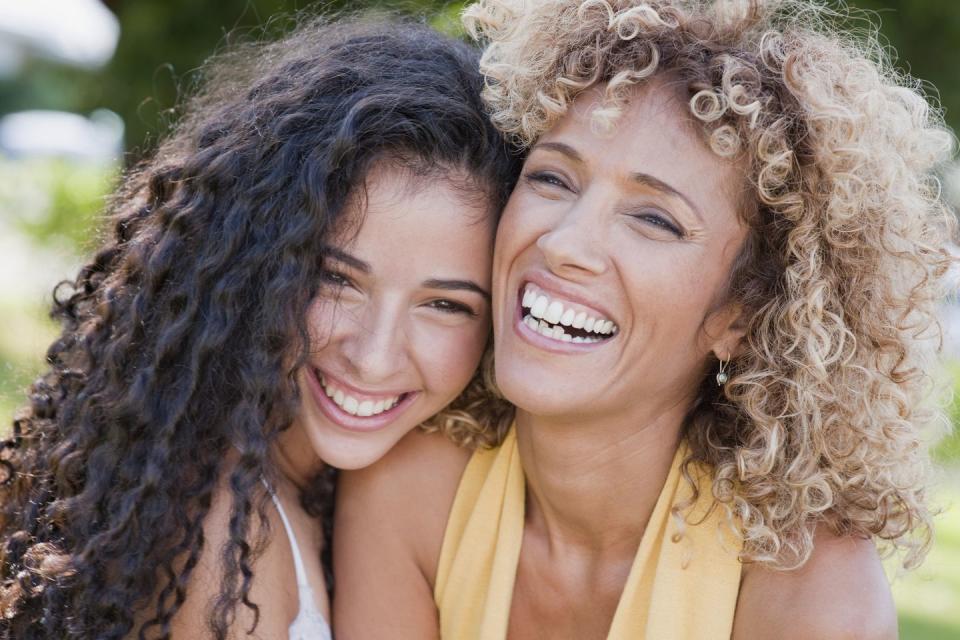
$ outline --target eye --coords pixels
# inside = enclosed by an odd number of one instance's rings
[[[321,273],[321,281],[325,284],[336,287],[353,287],[353,282],[348,277],[338,272],[330,270],[323,270]]]
[[[527,174],[523,177],[530,183],[552,186],[570,190],[570,188],[562,178],[552,172],[540,171],[536,171]]]
[[[677,225],[666,214],[654,209],[652,210],[646,210],[641,213],[636,214],[632,214],[632,217],[645,223],[667,231],[678,238],[684,238],[684,231]]]
[[[429,307],[448,314],[462,314],[470,316],[476,316],[477,314],[472,308],[462,303],[448,299],[437,299],[428,303]]]

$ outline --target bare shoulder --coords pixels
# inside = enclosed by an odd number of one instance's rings
[[[359,470],[342,472],[338,485],[336,527],[350,526],[350,518],[361,517],[367,528],[377,521],[383,525],[383,535],[401,536],[410,544],[409,548],[431,583],[449,513],[463,472],[472,451],[456,446],[440,433],[427,434],[417,429],[403,438],[382,458],[373,465]]]
[[[268,510],[270,538],[262,554],[255,560],[249,599],[260,608],[254,635],[247,634],[254,624],[254,613],[242,604],[237,605],[234,619],[228,631],[227,638],[286,638],[287,631],[299,608],[296,580],[292,576],[294,563],[292,552],[282,529],[282,522],[273,510]],[[204,520],[204,548],[188,584],[186,599],[171,623],[172,637],[213,638],[208,625],[212,609],[223,588],[222,552],[230,537],[230,520],[233,502],[226,472],[214,492],[211,508]],[[248,540],[254,540],[259,532],[257,517],[253,515]]]
[[[758,566],[745,567],[734,623],[733,639],[795,639],[822,638],[852,640],[885,640],[897,638],[897,621],[891,592],[876,549],[872,541],[860,538],[840,537],[825,531],[817,531],[813,555],[802,568],[791,571],[774,571]]]
[[[439,638],[438,614],[433,597],[433,586],[447,519],[463,472],[472,453],[454,446],[443,435],[415,431],[404,438],[374,465],[361,470],[342,472],[338,483],[333,544],[336,588],[333,606],[334,632],[337,638],[370,640],[405,639],[430,640]]]

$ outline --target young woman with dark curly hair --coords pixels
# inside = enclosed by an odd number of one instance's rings
[[[326,24],[315,20],[275,44],[243,46],[207,66],[206,88],[191,101],[180,124],[151,159],[128,174],[109,207],[113,234],[74,281],[58,286],[53,313],[63,331],[47,353],[49,369],[31,388],[29,406],[18,415],[2,453],[0,629],[4,638],[75,638],[322,637],[329,634],[327,594],[320,556],[328,538],[321,525],[332,504],[330,468],[357,468],[374,462],[408,431],[430,418],[437,429],[460,430],[479,398],[475,373],[488,337],[491,252],[497,215],[515,178],[516,158],[483,113],[476,54],[469,47],[414,24],[363,19]]]
[[[485,426],[503,440],[499,447],[470,454],[442,439],[413,433],[376,464],[342,477],[335,543],[337,633],[350,638],[616,640],[894,639],[898,623],[877,548],[903,551],[906,565],[918,564],[928,545],[932,515],[926,500],[924,430],[940,418],[927,396],[938,335],[937,304],[951,256],[945,244],[954,236],[954,220],[941,196],[935,170],[950,157],[954,139],[914,81],[895,72],[875,35],[847,33],[838,14],[813,0],[479,0],[466,9],[467,28],[488,43],[481,62],[486,102],[499,129],[528,148],[522,175],[503,213],[496,240],[492,299],[496,385],[517,411]]]

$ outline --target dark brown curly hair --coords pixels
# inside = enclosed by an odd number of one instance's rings
[[[113,233],[76,278],[56,287],[52,314],[63,330],[47,352],[48,370],[30,387],[29,405],[17,414],[10,439],[2,443],[0,502],[0,634],[4,639],[169,637],[171,620],[181,606],[204,547],[203,525],[219,478],[228,473],[232,504],[228,543],[222,548],[222,588],[209,616],[213,637],[224,638],[240,603],[258,613],[249,597],[253,562],[265,539],[250,534],[255,517],[265,533],[265,497],[259,478],[273,474],[268,455],[274,437],[289,424],[298,404],[294,374],[309,350],[304,314],[317,289],[329,234],[343,224],[344,207],[373,164],[388,159],[441,178],[459,171],[473,177],[467,188],[488,197],[495,216],[514,183],[519,160],[487,120],[479,96],[482,83],[474,50],[415,23],[366,17],[334,22],[313,19],[277,43],[241,45],[204,67],[204,89],[188,101],[180,123],[152,157],[128,173],[107,209]],[[319,516],[330,507],[330,478],[319,478],[301,498],[308,512]],[[227,469],[226,454],[233,447],[239,462]]]

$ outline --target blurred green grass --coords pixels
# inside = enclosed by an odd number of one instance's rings
[[[935,539],[934,546],[921,568],[892,579],[892,586],[900,622],[901,640],[957,640],[960,636],[960,469],[946,466],[938,490],[934,491],[935,501],[945,511],[936,518]]]
[[[935,501],[944,511],[937,519],[935,544],[925,563],[915,571],[898,576],[892,561],[888,566],[900,621],[901,637],[906,640],[957,640],[960,636],[960,470],[960,359],[945,366],[944,375],[951,376],[954,393],[949,411],[951,432],[934,448],[934,457],[942,471],[942,478],[934,491]],[[72,245],[79,265],[79,252],[91,249],[94,242],[98,210],[116,175],[116,167],[89,168],[73,166],[59,162],[13,166],[0,160],[0,175],[16,177],[15,182],[0,182],[0,213],[1,231],[16,234],[32,247]],[[25,403],[25,391],[35,376],[42,370],[45,350],[56,334],[56,327],[46,316],[55,278],[51,278],[47,291],[30,294],[27,298],[0,292],[0,436],[8,430],[14,411]],[[24,188],[34,194],[48,194],[44,197],[24,195]],[[16,183],[22,188],[18,192],[12,188]]]
[[[0,415],[2,419],[0,435],[9,428],[14,411],[25,404],[27,388],[43,367],[46,348],[56,336],[56,326],[47,316],[47,310],[39,304],[29,304],[7,298],[0,298],[0,383]]]
[[[947,362],[943,373],[952,381],[952,400],[949,406],[948,413],[951,431],[936,444],[933,453],[934,460],[944,465],[960,467],[960,359]],[[954,478],[955,486],[960,484],[960,475]]]

